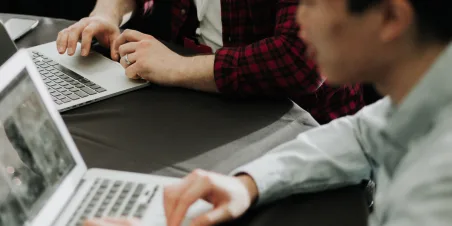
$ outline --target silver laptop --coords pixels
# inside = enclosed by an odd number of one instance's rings
[[[88,169],[74,143],[54,103],[31,58],[26,50],[21,50],[0,68],[0,206],[0,225],[19,226],[81,225],[85,219],[105,216],[139,218],[143,220],[144,225],[166,225],[163,206],[162,185],[178,182],[180,179],[127,172],[98,169]],[[195,216],[208,210],[212,207],[203,201],[199,201],[190,210],[184,223],[185,225]]]
[[[88,57],[84,57],[80,56],[80,43],[78,43],[76,53],[74,57],[58,54],[55,42],[45,44],[30,48],[29,52],[32,57],[42,79],[57,106],[57,109],[61,112],[91,103],[143,87],[149,84],[142,80],[129,80],[125,74],[125,70],[120,64],[109,59],[96,52],[92,52]],[[15,45],[8,34],[4,25],[0,21],[0,47],[2,50],[0,53],[0,65],[14,54],[17,50]]]

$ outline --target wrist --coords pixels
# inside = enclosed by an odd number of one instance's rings
[[[253,178],[250,175],[246,174],[241,174],[237,176],[238,180],[242,182],[242,183],[246,188],[248,192],[250,197],[251,203],[253,203],[257,200],[259,193],[257,185]]]
[[[93,11],[90,15],[90,17],[98,17],[102,18],[107,21],[118,26],[122,23],[122,16],[119,15],[119,13],[109,12],[99,12]]]
[[[189,57],[180,56],[179,66],[176,73],[177,81],[177,85],[186,88],[204,91],[207,92],[217,93],[218,91],[216,83],[214,77],[214,63],[215,57],[212,55],[205,55],[201,56],[197,56]]]

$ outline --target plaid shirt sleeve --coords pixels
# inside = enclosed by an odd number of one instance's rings
[[[297,98],[301,95],[315,93],[324,81],[317,72],[316,65],[305,57],[306,45],[297,37],[298,27],[295,21],[295,16],[298,4],[298,0],[280,0],[277,5],[276,24],[274,36],[259,41],[246,46],[234,48],[222,48],[217,51],[214,65],[215,81],[220,92],[230,94],[244,96],[255,95],[274,96]]]

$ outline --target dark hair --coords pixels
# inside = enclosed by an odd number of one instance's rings
[[[452,0],[407,0],[411,3],[416,15],[416,19],[419,32],[419,36],[422,41],[437,41],[447,43],[452,41]],[[386,0],[348,0],[349,6],[348,4],[349,10],[353,13],[361,13],[384,2]]]

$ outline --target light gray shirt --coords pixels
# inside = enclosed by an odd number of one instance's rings
[[[296,139],[277,148],[267,155],[236,170],[232,174],[244,172],[252,176],[256,181],[259,191],[259,203],[271,201],[285,197],[295,193],[311,192],[360,183],[364,179],[370,179],[374,174],[377,185],[375,201],[375,210],[370,219],[370,226],[441,226],[452,225],[452,43],[423,78],[400,105],[395,106],[388,97],[364,109],[354,116],[341,118],[329,124],[309,131],[299,135]]]

